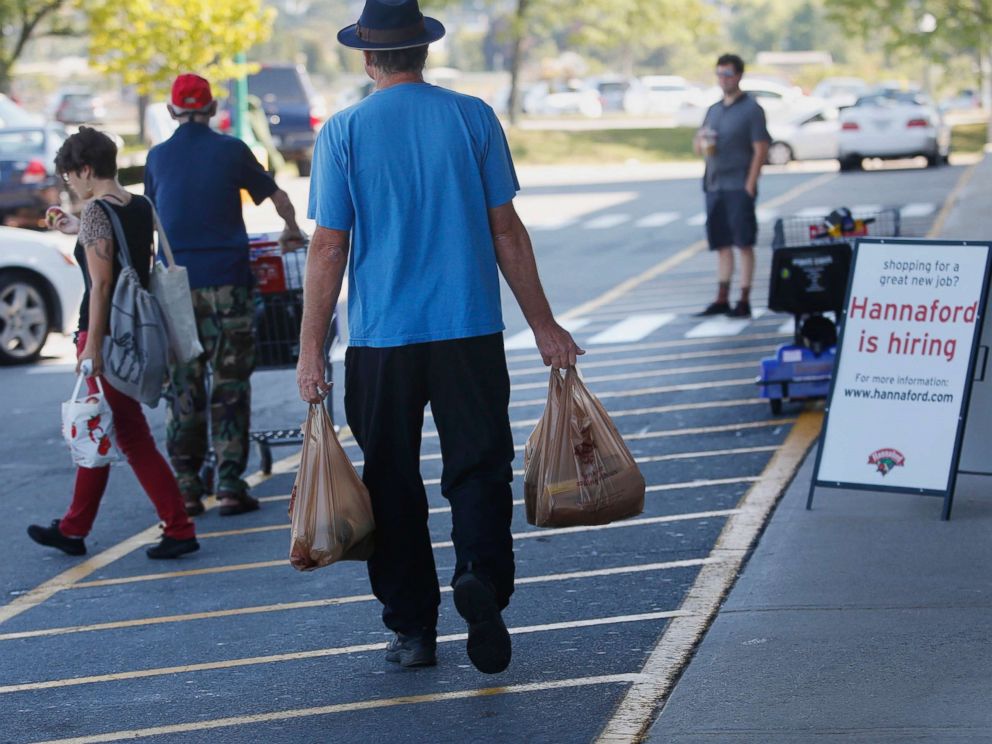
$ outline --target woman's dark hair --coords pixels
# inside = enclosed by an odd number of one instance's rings
[[[90,166],[95,177],[106,179],[115,177],[117,173],[117,146],[109,136],[95,129],[83,126],[78,132],[68,137],[59,149],[54,160],[56,171],[61,174],[78,173],[84,166]]]
[[[371,51],[371,65],[386,74],[406,72],[421,72],[424,68],[428,52],[428,45],[423,45],[404,49]]]
[[[737,75],[741,75],[744,71],[745,66],[741,57],[735,54],[724,54],[717,59],[717,66],[732,65]]]

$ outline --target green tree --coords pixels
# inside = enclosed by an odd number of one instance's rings
[[[13,68],[29,41],[40,32],[49,30],[59,11],[69,4],[70,0],[0,0],[0,91],[9,93]]]
[[[572,0],[514,0],[507,21],[510,55],[510,89],[508,109],[511,124],[517,123],[520,73],[526,48],[544,39],[560,35],[569,43],[595,45],[605,50],[614,50],[622,56],[624,66],[631,70],[638,59],[659,48],[685,41],[693,41],[715,31],[714,8],[707,0],[585,0],[577,4]],[[435,7],[456,4],[457,0],[428,0],[423,4]],[[487,4],[496,12],[506,6],[498,0],[490,0]]]
[[[273,8],[263,8],[261,0],[97,0],[84,0],[88,19],[91,62],[101,71],[119,76],[125,84],[132,85],[144,96],[165,91],[176,74],[186,71],[194,71],[213,81],[225,80],[250,71],[248,67],[234,63],[234,56],[269,38],[276,14]]]

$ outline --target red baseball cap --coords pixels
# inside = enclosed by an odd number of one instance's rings
[[[179,75],[173,83],[171,94],[171,102],[174,109],[185,111],[199,111],[209,106],[213,101],[209,82],[202,77],[191,73]]]

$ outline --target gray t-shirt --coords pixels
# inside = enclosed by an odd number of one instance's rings
[[[760,141],[770,142],[771,138],[767,130],[764,110],[751,95],[744,93],[727,107],[722,100],[709,107],[703,124],[716,132],[716,156],[707,157],[704,184],[704,191],[729,190],[743,190],[754,152],[753,143]]]

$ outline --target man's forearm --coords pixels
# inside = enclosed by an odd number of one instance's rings
[[[755,144],[753,156],[748,171],[747,183],[756,189],[760,174],[767,157],[768,149],[767,143]]]
[[[541,284],[530,239],[523,225],[518,223],[518,227],[494,236],[494,241],[497,260],[500,269],[516,299],[529,325],[533,328],[554,320],[551,309]]]
[[[346,268],[349,247],[347,234],[318,227],[311,241],[306,267],[304,286],[304,310],[301,325],[301,356],[307,353],[322,354],[328,327],[340,293]]]
[[[295,217],[295,210],[287,193],[280,189],[275,192],[271,197],[274,206],[279,216],[291,230],[299,230]]]

